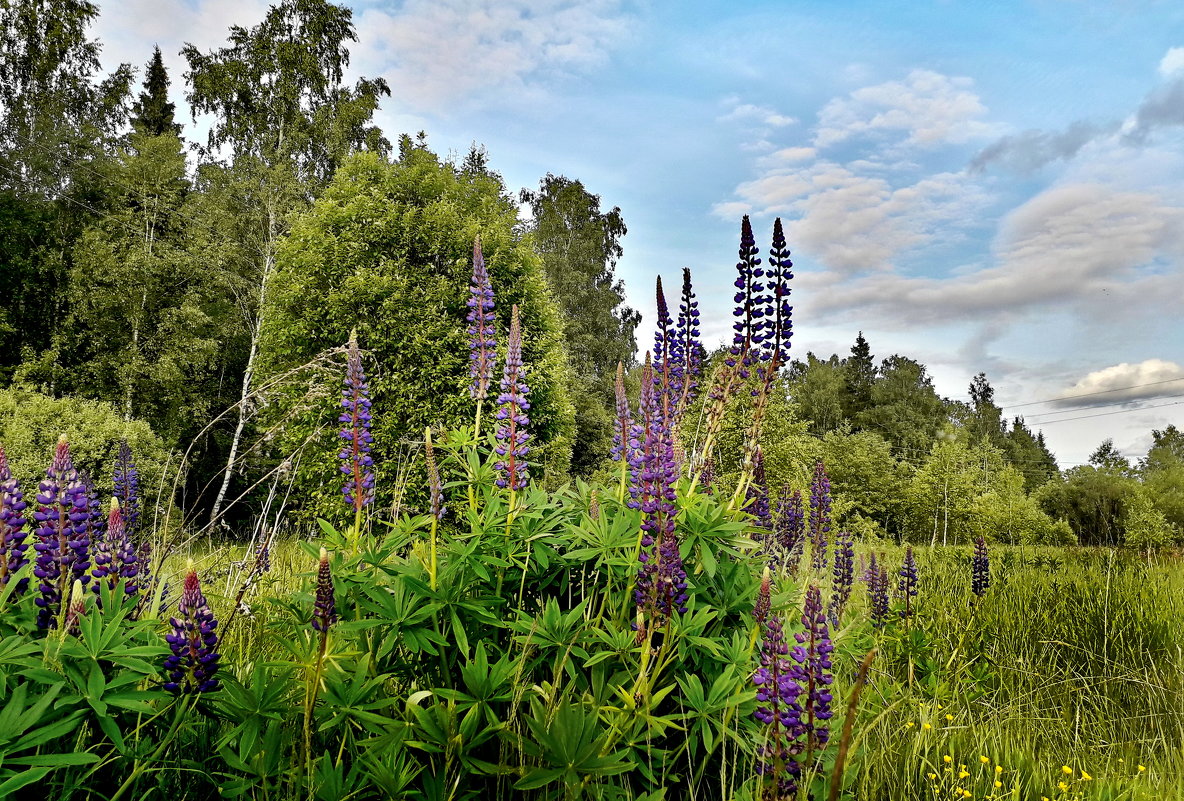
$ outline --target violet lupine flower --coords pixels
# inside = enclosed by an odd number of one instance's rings
[[[830,494],[830,483],[822,461],[818,461],[815,467],[813,480],[810,490],[809,534],[812,546],[812,567],[817,570],[825,569],[827,562],[826,553],[830,528],[831,499]]]
[[[6,585],[10,577],[28,562],[24,555],[28,547],[25,541],[28,533],[23,530],[26,520],[21,513],[27,508],[18,480],[12,475],[4,450],[0,446],[0,587]],[[22,591],[28,580],[23,578],[17,592]]]
[[[868,592],[871,622],[874,628],[883,628],[887,623],[889,612],[889,580],[887,567],[882,564],[878,564],[874,555],[868,571],[872,574],[868,583]]]
[[[767,279],[767,292],[762,298],[765,304],[764,317],[764,332],[759,355],[760,360],[768,365],[768,369],[775,373],[778,367],[786,363],[792,334],[792,307],[789,303],[790,288],[788,281],[794,277],[791,271],[792,265],[780,218],[776,218],[774,226],[773,240],[769,253],[768,269],[764,272]]]
[[[135,580],[139,572],[139,560],[135,546],[128,536],[118,500],[113,497],[104,535],[96,541],[93,575],[96,581],[92,588],[95,593],[99,592],[99,585],[105,581],[110,588],[114,589],[121,579],[125,580],[124,591],[126,595],[134,595],[139,588]]]
[[[793,574],[797,572],[804,549],[806,528],[806,522],[801,491],[792,489],[787,485],[782,488],[776,507],[774,519],[774,537],[776,541],[775,557]]]
[[[918,580],[917,565],[912,545],[906,547],[906,554],[898,575],[897,593],[905,602],[905,608],[900,611],[901,617],[911,617],[912,611],[911,599],[917,596],[918,592],[917,584]]]
[[[765,550],[769,549],[772,538],[770,534],[773,528],[773,524],[771,516],[766,473],[763,458],[763,453],[758,444],[754,457],[753,477],[746,491],[746,510],[753,518],[753,524],[759,529],[758,538],[766,543]]]
[[[470,290],[470,297],[467,302],[469,310],[467,318],[470,341],[470,375],[473,380],[469,391],[474,400],[486,399],[497,351],[494,323],[494,295],[482,253],[479,239],[476,239],[473,250],[473,267]]]
[[[54,458],[44,480],[40,483],[34,520],[39,524],[34,548],[37,553],[34,575],[40,580],[39,588],[40,596],[34,600],[39,609],[37,623],[42,629],[54,627],[60,614],[67,589],[76,579],[85,584],[89,581],[89,506],[86,490],[73,466],[66,437],[62,434],[57,444]]]
[[[656,278],[656,330],[653,356],[654,378],[658,385],[659,408],[668,426],[672,424],[673,411],[677,405],[677,391],[673,385],[675,366],[679,359],[678,345],[673,322],[663,290],[661,276]]]
[[[661,414],[650,356],[648,352],[643,370],[640,412],[644,434],[637,484],[637,502],[642,514],[640,566],[635,589],[635,600],[645,619],[657,626],[675,613],[684,614],[687,599],[686,578],[675,530],[677,469],[674,462],[671,434]]]
[[[780,617],[770,613],[770,575],[766,569],[753,613],[763,628],[759,668],[753,673],[752,682],[755,687],[758,706],[752,715],[765,728],[763,742],[757,749],[757,771],[762,777],[762,798],[787,798],[796,792],[801,769],[795,758],[801,747],[796,742],[803,728],[800,702],[803,688],[794,678],[798,670],[788,659],[789,650]]]
[[[699,473],[699,482],[703,492],[708,495],[714,495],[714,490],[713,483],[715,478],[714,471],[714,459],[709,455],[704,461]]]
[[[341,404],[343,411],[338,420],[344,425],[339,437],[345,442],[338,456],[343,461],[340,470],[347,477],[342,489],[345,499],[359,516],[364,506],[373,501],[375,480],[371,452],[373,441],[370,431],[371,420],[369,392],[355,333],[351,333],[348,349],[348,364]]]
[[[624,383],[624,370],[622,362],[618,362],[614,385],[615,395],[615,411],[613,444],[610,454],[613,461],[625,460],[632,465],[635,459],[635,455],[639,447],[640,426],[634,425]]]
[[[530,390],[525,382],[525,369],[522,358],[522,344],[518,306],[513,305],[512,316],[504,374],[501,383],[501,393],[497,400],[498,404],[496,437],[499,442],[494,451],[503,458],[494,465],[500,476],[496,481],[497,486],[515,491],[526,487],[529,478],[527,456],[530,449],[527,443],[531,437],[526,427],[530,421],[528,415],[530,405],[527,399]]]
[[[805,750],[812,754],[825,746],[829,739],[829,728],[827,722],[832,716],[831,704],[834,698],[828,688],[833,682],[831,655],[833,647],[827,626],[827,618],[823,611],[820,588],[812,585],[808,588],[801,620],[805,630],[794,635],[798,645],[792,649],[791,656],[796,663],[791,672],[794,679],[803,691],[800,698],[802,732],[806,736]]]
[[[986,540],[980,535],[976,541],[972,565],[972,591],[975,596],[981,598],[986,592],[990,584],[989,558]]]
[[[695,294],[692,287],[690,268],[683,268],[683,278],[678,315],[673,342],[677,350],[678,358],[674,360],[672,372],[672,384],[678,400],[675,415],[680,418],[688,405],[694,401],[697,393],[699,378],[702,370],[703,348],[700,342],[700,314]]]
[[[733,324],[734,333],[733,342],[724,361],[730,368],[739,365],[739,375],[743,378],[748,378],[749,366],[753,364],[763,339],[765,310],[763,301],[764,285],[761,281],[765,272],[759,267],[761,261],[756,254],[760,252],[756,245],[749,218],[746,214],[742,219],[741,238],[737,268],[738,276],[734,283],[737,291],[734,295],[735,308],[732,315],[736,318]]]
[[[255,546],[254,559],[252,571],[256,576],[270,571],[271,564],[270,559],[270,554],[271,538],[265,531],[259,538]]]
[[[838,628],[843,611],[850,597],[854,581],[854,554],[853,541],[850,535],[842,531],[837,539],[834,554],[833,579],[831,600],[828,611],[828,616],[832,626]]]
[[[98,492],[88,472],[79,470],[79,478],[85,488],[89,515],[88,520],[89,530],[88,535],[92,545],[101,539],[106,529],[106,515],[103,509],[103,505]]]
[[[217,690],[220,685],[216,677],[219,660],[217,622],[201,590],[199,578],[194,570],[190,569],[185,578],[178,609],[178,617],[171,618],[172,632],[165,637],[172,653],[165,660],[164,667],[169,679],[163,686],[167,690],[175,694],[205,693]]]
[[[133,459],[133,455],[129,445],[125,440],[121,442],[114,470],[114,495],[119,501],[125,529],[129,537],[135,538],[140,530],[141,502],[139,495],[138,471]]]
[[[323,633],[327,632],[332,624],[337,621],[334,588],[327,549],[321,547],[319,557],[316,592],[312,622],[313,629]]]
[[[431,514],[438,520],[442,520],[446,510],[444,504],[441,478],[435,458],[434,449],[431,437],[431,430],[429,426],[425,431],[425,457],[429,488]]]

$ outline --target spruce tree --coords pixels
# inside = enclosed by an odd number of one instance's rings
[[[174,122],[174,104],[168,101],[168,92],[169,80],[159,46],[155,46],[153,55],[146,68],[144,87],[133,107],[134,116],[131,123],[137,132],[152,136],[167,134],[180,135],[181,125]]]

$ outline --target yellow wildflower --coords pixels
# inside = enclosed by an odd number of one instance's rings
[[[930,773],[926,775],[931,781],[935,781],[937,777],[937,773]]]
[[[1067,766],[1062,766],[1062,772],[1066,775],[1072,775],[1073,771],[1070,767],[1066,765]]]
[[[1085,781],[1092,780],[1092,776],[1082,769],[1081,774],[1081,779]]]
[[[954,719],[952,714],[948,714],[945,716],[947,721],[951,721]]]
[[[1067,792],[1069,788],[1067,784],[1063,781],[1060,781],[1057,786],[1059,790],[1063,793]]]
[[[989,764],[990,761],[988,757],[984,755],[980,755],[980,762],[983,764]]]
[[[947,754],[943,756],[943,761],[948,764],[952,762],[952,756]]]
[[[994,787],[997,788],[1001,788],[1002,786],[1002,782],[997,780],[994,783]]]
[[[922,727],[924,731],[925,730],[931,730],[932,728],[931,724],[927,723],[923,723]]]
[[[969,772],[964,769],[960,770],[958,778],[962,779],[966,778],[970,775]]]
[[[915,726],[915,722],[910,721],[906,723],[906,728],[912,728]]]
[[[996,765],[995,768],[995,773],[997,774],[1001,773],[1003,769],[1001,765]]]
[[[1138,772],[1144,772],[1146,769],[1145,765],[1139,764],[1138,767]]]

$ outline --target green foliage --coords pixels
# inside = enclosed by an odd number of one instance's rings
[[[820,457],[824,462],[832,486],[839,526],[850,528],[858,520],[873,521],[881,532],[899,532],[904,521],[899,501],[908,482],[907,467],[893,456],[889,443],[879,435],[869,431],[851,432],[847,427],[827,433],[822,440]]]
[[[140,475],[141,492],[150,499],[155,496],[162,480],[171,481],[173,477],[168,468],[169,454],[159,439],[145,422],[124,420],[106,403],[69,398],[55,399],[33,392],[15,388],[0,391],[0,439],[16,477],[22,481],[28,500],[52,459],[55,445],[61,433],[67,434],[75,466],[88,472],[100,488],[109,493],[112,487],[112,471],[121,440],[127,440],[132,449]],[[170,495],[166,484],[165,495]]]
[[[406,139],[398,162],[388,163],[369,153],[352,157],[310,212],[297,220],[281,248],[263,335],[261,356],[263,375],[273,375],[345,343],[354,327],[362,347],[374,357],[371,380],[380,507],[393,504],[401,438],[419,439],[425,426],[454,427],[473,419],[474,403],[469,397],[467,307],[473,241],[480,237],[494,290],[499,333],[504,341],[512,304],[520,305],[531,407],[532,461],[555,481],[565,474],[570,459],[572,418],[560,316],[545,283],[537,257],[516,230],[516,207],[495,174],[462,171]],[[343,373],[326,375],[320,396],[301,408],[298,396],[276,403],[274,415],[291,415],[276,445],[286,455],[312,437],[300,462],[298,484],[312,498],[312,488],[338,484],[336,402]],[[322,491],[323,515],[337,514],[335,501]],[[485,403],[486,427],[495,409],[492,398]]]
[[[1164,514],[1155,507],[1148,493],[1140,487],[1136,487],[1125,503],[1123,520],[1125,531],[1124,544],[1142,550],[1150,550],[1170,544],[1174,533]]]
[[[1101,468],[1091,464],[1068,469],[1062,480],[1053,480],[1041,487],[1034,495],[1049,517],[1066,520],[1081,545],[1119,545],[1125,539],[1124,508],[1137,488],[1135,480],[1120,466],[1113,468]]]
[[[613,275],[616,262],[623,252],[619,241],[627,232],[619,207],[602,213],[599,197],[588,192],[580,181],[549,174],[541,180],[538,191],[523,190],[520,200],[531,205],[532,217],[529,227],[532,241],[541,258],[549,287],[563,314],[563,333],[572,369],[570,395],[574,404],[576,429],[573,451],[573,471],[584,476],[607,457],[612,439],[615,368],[619,362],[631,368],[637,346],[634,334],[641,315],[624,304],[624,285]],[[676,311],[678,285],[669,285],[667,297]]]
[[[1058,545],[1069,544],[1065,537],[1067,523],[1058,526],[1044,513],[1036,499],[1024,493],[1024,477],[1018,469],[1006,464],[993,479],[991,489],[977,497],[973,502],[969,529],[988,540],[1015,544],[1044,545]]]

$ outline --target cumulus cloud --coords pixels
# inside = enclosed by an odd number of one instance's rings
[[[1146,313],[1149,305],[1174,299],[1184,288],[1184,209],[1167,203],[1155,193],[1120,192],[1097,184],[1071,184],[1048,189],[1012,212],[1001,224],[992,265],[950,277],[916,277],[892,273],[868,277],[825,299],[823,305],[833,310],[867,309],[911,325],[991,319],[1000,314],[1019,314],[1039,308],[1085,308],[1092,314],[1120,315],[1126,311]]]
[[[1132,402],[1179,395],[1184,389],[1184,367],[1176,363],[1156,358],[1151,358],[1138,363],[1122,363],[1091,372],[1078,380],[1053,402],[1053,406],[1078,408],[1085,406]]]
[[[787,222],[787,234],[796,247],[825,263],[828,268],[847,274],[891,269],[895,258],[902,252],[932,240],[941,227],[954,227],[984,201],[985,196],[958,174],[937,174],[898,188],[882,177],[871,177],[834,162],[824,161],[801,167],[778,169],[736,187],[738,200],[715,205],[714,211],[722,217],[732,217],[740,210],[766,214],[790,214],[797,218]],[[792,148],[767,156],[766,161],[792,162],[813,156],[811,148]]]
[[[1162,59],[1159,65],[1159,73],[1165,77],[1169,77],[1184,71],[1184,47],[1174,47],[1169,49]]]
[[[1127,140],[1136,144],[1142,143],[1157,129],[1184,125],[1184,74],[1162,86],[1150,93],[1142,102],[1135,113],[1132,125],[1128,126],[1126,133]]]
[[[745,103],[740,103],[733,98],[731,102],[733,106],[728,112],[718,117],[717,121],[732,121],[755,122],[759,124],[774,127],[783,127],[797,123],[796,118],[782,114],[769,107]]]
[[[911,71],[904,81],[892,81],[855,90],[846,97],[833,99],[820,112],[814,138],[816,147],[827,147],[857,136],[898,132],[907,134],[904,144],[926,146],[948,143],[962,143],[994,133],[996,127],[980,119],[988,112],[973,88],[973,80],[963,77],[951,77],[932,71],[919,69]]]
[[[360,14],[357,25],[361,40],[355,63],[363,73],[387,77],[397,102],[418,111],[445,111],[458,102],[480,102],[483,96],[503,103],[508,90],[528,92],[536,79],[585,71],[604,63],[610,50],[629,38],[632,18],[619,0],[408,0],[395,11],[369,7]]]

